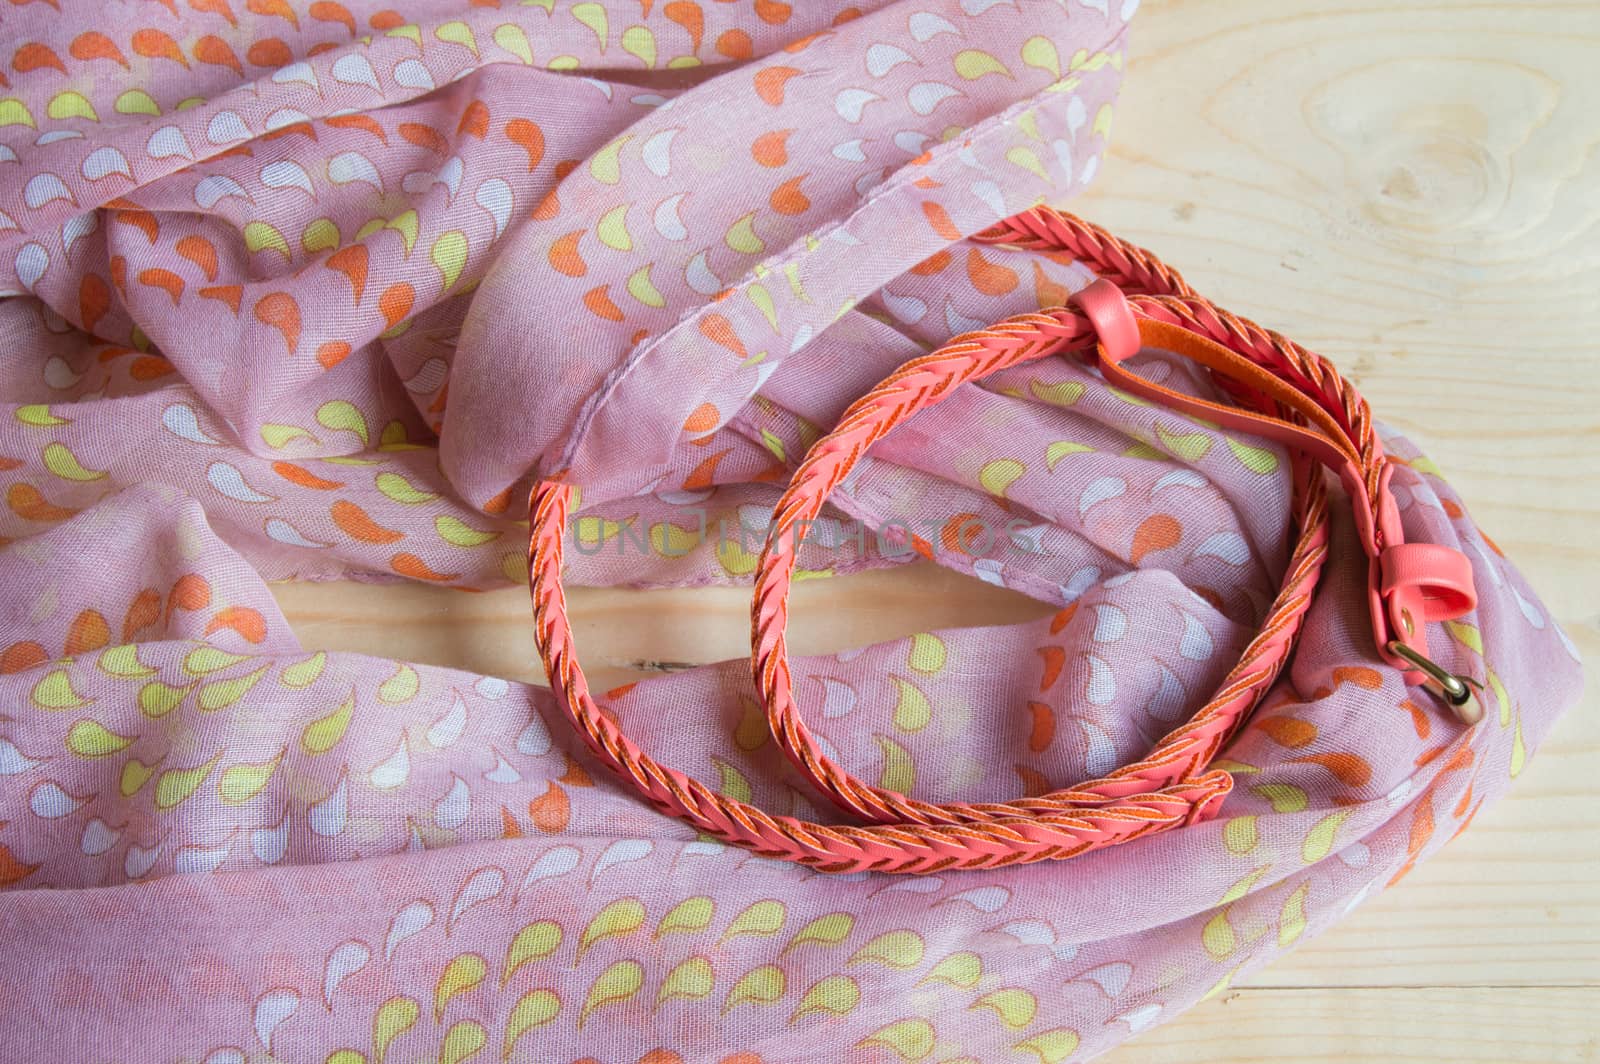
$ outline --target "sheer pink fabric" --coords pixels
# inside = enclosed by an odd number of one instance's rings
[[[1408,537],[1457,546],[1473,558],[1481,609],[1431,636],[1445,665],[1484,683],[1488,719],[1470,731],[1376,660],[1366,625],[1361,554],[1340,511],[1333,560],[1293,665],[1225,757],[1239,780],[1219,820],[1059,864],[927,877],[822,876],[705,841],[640,805],[583,756],[541,687],[301,646],[264,581],[345,576],[490,588],[525,578],[523,503],[532,475],[566,467],[583,492],[568,580],[647,587],[745,578],[786,471],[849,401],[899,363],[958,332],[1061,299],[1091,276],[1081,264],[965,239],[996,220],[1090,181],[1106,142],[1132,1],[661,2],[397,3],[201,0],[115,5],[46,0],[5,10],[11,64],[0,84],[0,482],[0,801],[0,981],[4,1059],[242,1061],[907,1061],[1082,1060],[1170,1016],[1332,922],[1436,849],[1507,785],[1579,686],[1575,651],[1425,457],[1390,436]],[[1079,364],[1057,359],[1004,372],[921,416],[876,448],[803,555],[817,574],[902,561],[893,527],[934,541],[938,561],[1050,603],[1055,616],[1011,627],[940,631],[797,665],[797,686],[832,757],[859,775],[932,799],[991,799],[1073,782],[1136,756],[1204,697],[1252,631],[1285,563],[1289,477],[1281,451],[1122,396]],[[725,790],[780,812],[823,816],[765,734],[742,661],[651,679],[605,697],[642,743]],[[1153,351],[1141,372],[1203,393],[1208,381]],[[941,533],[954,521],[993,531],[983,550]]]

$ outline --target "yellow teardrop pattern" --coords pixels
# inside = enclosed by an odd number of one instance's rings
[[[874,963],[888,967],[902,970],[914,967],[922,960],[924,945],[921,935],[909,930],[896,930],[881,934],[865,944],[850,957],[848,964]]]
[[[576,1025],[581,1029],[594,1012],[606,1007],[627,1001],[637,994],[643,983],[643,968],[636,960],[620,960],[608,967],[592,984]]]
[[[839,1016],[847,1014],[856,1007],[860,999],[860,987],[854,978],[842,975],[833,975],[821,979],[804,994],[798,1006],[789,1019],[791,1025],[811,1014],[828,1014]]]
[[[526,925],[516,934],[508,945],[502,968],[500,984],[503,989],[507,985],[515,973],[525,965],[549,956],[558,949],[563,939],[563,933],[559,924],[548,920],[542,920]]]
[[[764,936],[776,934],[782,927],[786,917],[786,910],[783,904],[775,900],[767,899],[752,904],[734,918],[719,940],[719,944],[725,943],[734,938],[745,935]]]
[[[436,1022],[442,1020],[447,1005],[456,996],[471,991],[483,983],[487,975],[488,965],[482,956],[474,953],[464,953],[452,959],[444,968],[435,987],[434,1000],[434,1015]]]
[[[764,965],[749,971],[734,984],[724,1001],[723,1010],[725,1014],[738,1006],[745,1004],[765,1005],[774,1003],[783,996],[786,986],[786,980],[783,971],[774,965]]]
[[[712,899],[706,896],[696,896],[681,901],[663,916],[656,927],[654,938],[659,939],[668,934],[701,931],[710,924],[715,912],[715,905]]]
[[[503,1044],[502,1059],[510,1060],[517,1041],[528,1032],[553,1021],[561,1012],[561,1000],[554,991],[547,989],[536,989],[524,994],[513,1007],[507,1020]]]
[[[630,934],[641,927],[646,917],[645,907],[638,899],[624,898],[610,903],[599,911],[582,933],[577,950],[577,960],[581,961],[584,955],[593,944],[604,939]]]
[[[702,956],[691,956],[678,964],[668,973],[657,992],[656,1008],[673,999],[699,1000],[709,996],[714,986],[715,976],[713,967],[708,959]]]
[[[792,937],[780,952],[780,956],[786,955],[797,948],[810,944],[821,945],[836,945],[848,937],[854,928],[855,916],[844,912],[837,912],[818,917],[806,925]]]

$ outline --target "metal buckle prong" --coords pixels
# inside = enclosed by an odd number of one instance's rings
[[[1472,683],[1468,678],[1451,673],[1430,659],[1398,640],[1392,640],[1387,645],[1387,650],[1393,655],[1402,659],[1427,676],[1429,690],[1450,705],[1460,721],[1467,725],[1474,725],[1483,718],[1483,709],[1475,695]]]

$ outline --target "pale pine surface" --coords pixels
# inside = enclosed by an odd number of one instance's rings
[[[1111,158],[1076,210],[1159,252],[1210,296],[1335,358],[1387,421],[1421,441],[1593,663],[1600,655],[1600,103],[1600,4],[1423,2],[1402,7],[1355,0],[1170,0],[1144,4]],[[1591,678],[1584,703],[1562,723],[1508,798],[1481,814],[1464,837],[1336,928],[1233,990],[1110,1055],[1117,1064],[1600,1061],[1600,686]],[[350,649],[526,679],[539,676],[521,591],[469,595],[424,587],[281,585],[279,597],[306,646]],[[748,600],[740,589],[634,592],[579,589],[572,594],[575,625],[592,680],[600,687],[640,672],[747,654]],[[798,653],[828,651],[935,627],[1011,621],[1044,612],[1029,601],[922,566],[803,584],[797,588],[792,641]]]

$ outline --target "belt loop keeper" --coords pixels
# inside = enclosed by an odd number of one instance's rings
[[[1069,302],[1084,313],[1096,333],[1101,363],[1117,364],[1138,353],[1143,346],[1137,321],[1125,295],[1120,288],[1108,279],[1100,278],[1068,298]]]

